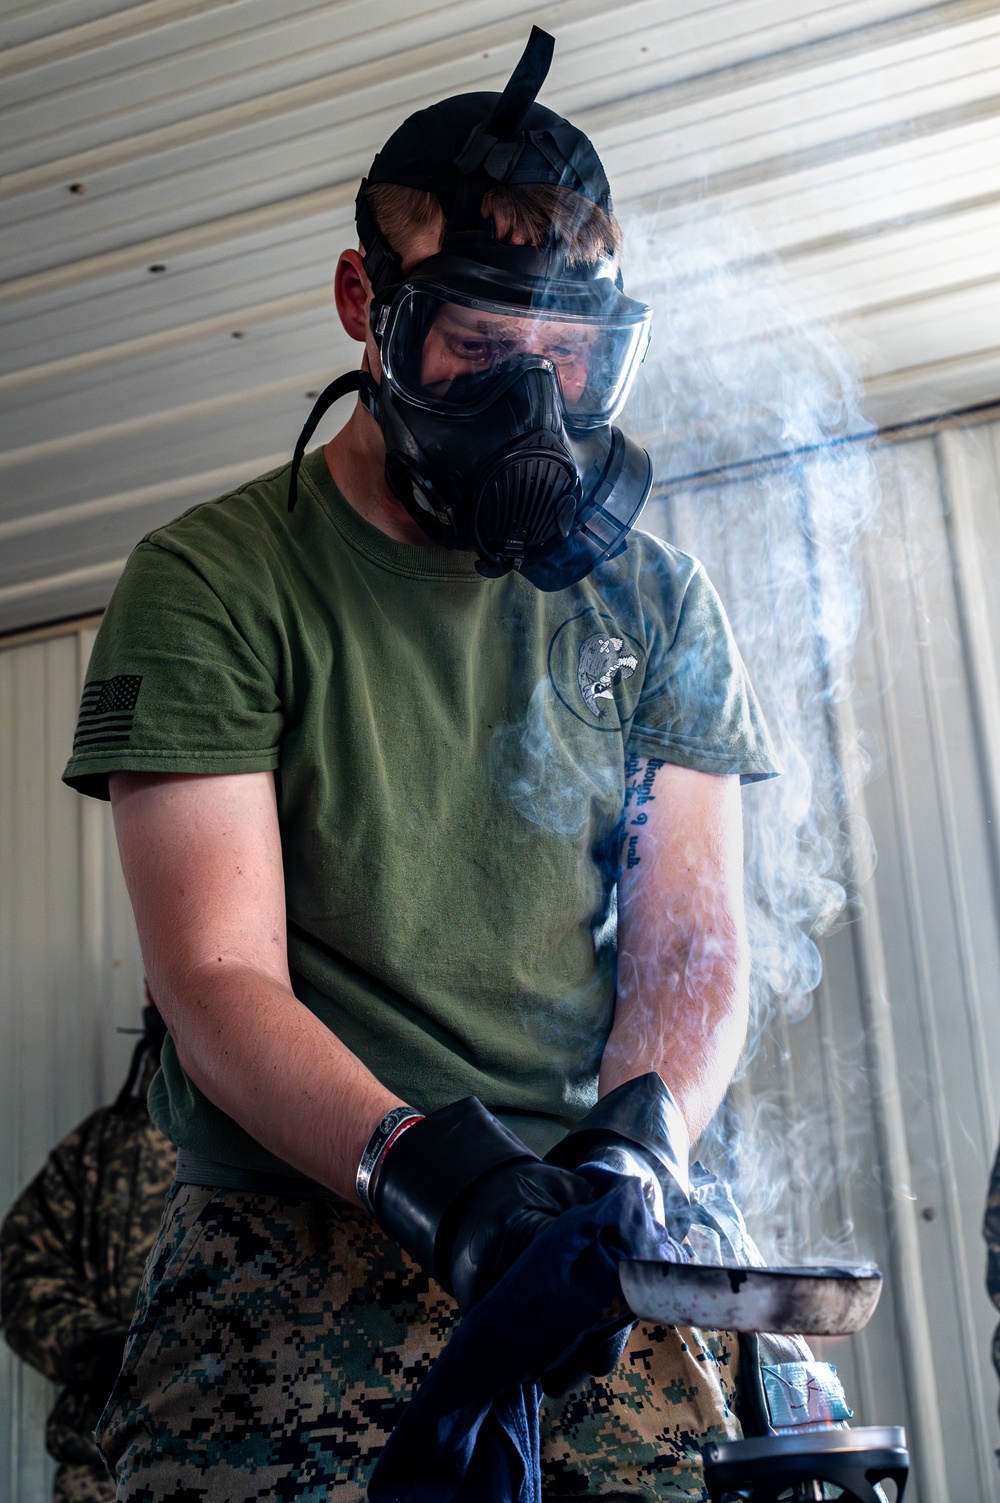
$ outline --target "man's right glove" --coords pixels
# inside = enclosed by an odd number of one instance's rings
[[[572,1171],[544,1162],[472,1096],[431,1113],[404,1131],[384,1158],[370,1199],[377,1223],[454,1296],[465,1314],[504,1274],[533,1239],[567,1208],[595,1199],[595,1189]]]
[[[546,1156],[547,1161],[578,1172],[603,1193],[617,1174],[638,1180],[651,1218],[666,1229],[678,1244],[692,1223],[688,1166],[689,1139],[685,1121],[668,1088],[657,1073],[651,1072],[627,1082],[606,1094]],[[597,1334],[565,1363],[542,1376],[542,1386],[549,1396],[560,1396],[588,1376],[606,1376],[622,1358],[634,1320]],[[685,1256],[678,1245],[677,1258]]]
[[[690,1204],[689,1138],[685,1120],[669,1089],[655,1071],[630,1080],[606,1094],[546,1156],[546,1161],[572,1170],[598,1169],[639,1178],[651,1215],[679,1241],[685,1236],[693,1220]]]

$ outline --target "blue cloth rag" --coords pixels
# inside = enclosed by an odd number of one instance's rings
[[[384,1449],[369,1483],[369,1503],[541,1503],[538,1408],[542,1396],[537,1377],[568,1358],[586,1336],[631,1318],[620,1289],[617,1268],[623,1257],[687,1261],[685,1253],[648,1211],[638,1180],[605,1174],[602,1184],[615,1187],[591,1203],[564,1212],[534,1240],[502,1279],[466,1316],[410,1401]]]

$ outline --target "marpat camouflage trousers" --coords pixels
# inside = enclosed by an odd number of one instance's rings
[[[362,1503],[373,1464],[403,1408],[459,1319],[454,1302],[362,1214],[348,1207],[249,1192],[174,1185],[145,1271],[123,1366],[96,1435],[117,1483],[119,1499],[135,1503],[245,1503],[287,1499]],[[703,1499],[699,1447],[708,1440],[740,1437],[734,1412],[738,1340],[731,1334],[685,1331],[639,1323],[616,1372],[547,1405],[542,1414],[543,1489],[546,1500],[598,1498],[665,1503]]]

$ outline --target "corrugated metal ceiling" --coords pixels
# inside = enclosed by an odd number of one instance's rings
[[[1000,226],[1000,8],[975,0],[914,7],[903,0],[725,0],[642,0],[628,5],[569,0],[529,8],[514,0],[382,1],[152,0],[133,6],[89,0],[58,0],[8,9],[0,19],[0,393],[0,630],[101,606],[131,545],[153,524],[287,456],[313,390],[356,359],[331,310],[330,279],[337,250],[351,242],[353,193],[376,148],[405,113],[453,91],[502,85],[534,20],[556,34],[559,46],[543,99],[590,131],[607,164],[619,209],[655,211],[662,235],[682,237],[693,213],[751,217],[761,248],[778,251],[861,352],[871,414],[890,422],[1000,397],[1000,305],[995,247]]]

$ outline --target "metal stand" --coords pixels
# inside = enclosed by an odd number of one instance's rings
[[[874,1484],[887,1480],[896,1483],[896,1499],[901,1501],[910,1467],[903,1427],[867,1427],[855,1429],[832,1429],[793,1435],[767,1436],[736,1442],[712,1444],[703,1448],[705,1479],[712,1503],[811,1503],[828,1498],[845,1503],[884,1503]]]

